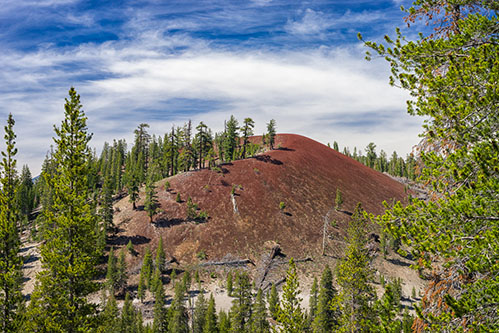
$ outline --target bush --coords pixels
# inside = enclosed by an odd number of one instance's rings
[[[182,202],[181,197],[179,191],[176,196],[176,201],[177,203],[181,203]]]
[[[279,204],[279,208],[282,212],[286,207],[286,204],[284,202],[280,202]]]

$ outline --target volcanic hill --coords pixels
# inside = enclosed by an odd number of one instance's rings
[[[198,262],[201,253],[209,260],[216,260],[225,257],[258,259],[268,244],[279,244],[283,254],[300,258],[307,256],[314,257],[321,253],[324,217],[330,211],[330,219],[337,221],[336,226],[329,228],[328,253],[334,255],[341,255],[348,221],[358,202],[370,213],[379,214],[383,212],[383,201],[404,200],[406,196],[404,185],[320,143],[299,135],[281,134],[276,137],[276,149],[262,153],[254,157],[222,165],[219,170],[204,169],[182,173],[156,183],[161,211],[150,224],[146,211],[142,209],[144,196],[141,192],[138,210],[133,210],[127,196],[116,204],[114,220],[120,230],[113,243],[125,245],[131,239],[137,251],[143,253],[146,246],[156,249],[159,238],[163,237],[167,254],[184,263]],[[200,210],[208,213],[209,218],[201,223],[187,219],[187,202],[189,197],[198,205]],[[341,190],[344,202],[339,212],[333,209],[337,188]],[[165,191],[166,180],[170,183],[169,189]],[[178,203],[176,199],[178,192],[182,201]],[[281,209],[280,202],[285,203],[285,208]]]

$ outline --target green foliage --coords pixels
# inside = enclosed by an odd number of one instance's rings
[[[230,118],[226,123],[223,145],[223,149],[224,153],[223,160],[228,161],[234,160],[236,157],[236,151],[238,143],[238,132],[239,128],[238,126],[238,122],[232,114]]]
[[[161,236],[156,250],[155,265],[159,270],[160,272],[164,272],[166,267],[165,268],[166,260],[166,255],[164,249],[163,241],[163,237]]]
[[[182,202],[180,193],[178,191],[176,197],[176,202],[179,203],[181,203]]]
[[[139,333],[142,329],[142,322],[141,317],[134,307],[130,298],[130,295],[127,293],[125,297],[125,301],[122,310],[119,327],[119,331],[122,332]]]
[[[343,203],[343,199],[341,190],[338,188],[336,189],[335,206],[335,210],[340,211]]]
[[[161,282],[155,290],[154,295],[155,302],[153,310],[154,314],[153,327],[153,332],[168,332],[168,323],[167,310],[165,306],[165,296],[163,286]]]
[[[258,289],[254,304],[250,322],[251,322],[251,327],[250,331],[256,333],[264,333],[270,331],[269,323],[267,319],[267,311],[265,301],[262,290]]]
[[[128,252],[132,255],[135,255],[136,254],[133,244],[131,240],[129,240],[129,242],[127,244],[126,248]]]
[[[29,167],[25,164],[22,169],[16,194],[16,201],[18,210],[20,214],[22,214],[23,218],[27,220],[30,218],[30,215],[35,206],[35,191],[31,173]]]
[[[232,302],[232,306],[230,311],[231,323],[231,332],[244,332],[250,329],[248,324],[251,316],[252,308],[252,297],[251,286],[248,274],[244,272],[237,274],[235,281],[235,287],[233,293],[234,298]]]
[[[369,327],[372,323],[374,314],[372,308],[372,303],[376,300],[376,295],[371,283],[374,283],[374,275],[370,265],[370,258],[366,249],[367,241],[366,229],[367,225],[367,220],[360,204],[358,204],[350,221],[348,226],[347,247],[344,258],[341,259],[336,269],[337,282],[341,289],[336,301],[337,305],[341,311],[341,316],[339,320],[340,329],[346,331],[367,331]]]
[[[247,155],[248,146],[249,142],[249,137],[253,135],[254,121],[250,118],[245,118],[243,123],[243,127],[241,128],[243,140],[243,144],[241,157],[244,159]]]
[[[186,290],[181,282],[175,285],[175,293],[174,298],[171,305],[169,309],[169,313],[168,332],[184,333],[189,333],[188,321],[188,317],[187,310],[185,306],[184,301]]]
[[[21,244],[19,232],[17,225],[19,217],[18,204],[16,197],[16,189],[17,185],[16,176],[16,161],[14,158],[17,152],[15,145],[15,135],[13,129],[15,122],[11,114],[9,114],[5,128],[5,134],[6,150],[1,152],[3,157],[0,163],[2,174],[0,180],[1,185],[0,198],[0,314],[0,331],[8,332],[17,330],[20,326],[22,318],[24,306],[24,301],[22,293],[23,277],[21,269],[24,261],[20,255],[20,248]]]
[[[315,318],[317,313],[318,295],[318,284],[317,279],[315,276],[310,290],[309,306],[309,310],[308,317],[307,316],[308,321],[307,325],[310,327]]]
[[[270,292],[268,301],[269,305],[269,310],[271,317],[275,320],[277,319],[279,303],[279,296],[275,284],[272,284],[271,290]]]
[[[289,268],[287,272],[285,285],[283,287],[283,291],[282,298],[278,306],[277,315],[276,321],[278,322],[277,331],[282,332],[302,332],[306,324],[304,314],[300,306],[301,299],[298,296],[300,292],[296,268],[293,258],[291,258],[289,262]]]
[[[232,272],[229,272],[227,275],[226,287],[228,296],[232,296],[233,288],[233,277]]]
[[[192,329],[193,333],[203,333],[203,329],[205,325],[207,310],[207,303],[204,294],[204,290],[201,289],[196,301],[195,306],[194,312],[193,325]]]
[[[109,296],[105,305],[104,310],[101,314],[100,319],[101,324],[97,330],[99,333],[117,332],[116,333],[120,332],[119,329],[120,324],[119,311],[116,300],[112,292]]]
[[[272,119],[267,125],[267,132],[269,145],[271,150],[275,149],[274,148],[276,132],[276,123],[274,119]]]
[[[219,333],[228,333],[230,330],[230,317],[226,312],[222,310],[219,314],[219,318],[218,329]]]
[[[317,311],[312,326],[314,332],[329,332],[338,325],[339,313],[332,305],[334,297],[337,297],[337,293],[332,283],[332,273],[328,265],[326,266],[323,271],[320,282],[319,289],[319,294],[317,302]]]
[[[149,248],[147,248],[145,253],[144,256],[141,268],[140,275],[143,276],[144,280],[149,288],[151,280],[152,272],[153,268],[152,255]]]
[[[95,324],[96,306],[87,302],[87,296],[99,288],[93,280],[96,275],[95,268],[100,255],[95,232],[98,219],[89,198],[88,180],[90,151],[87,144],[92,136],[87,133],[86,118],[80,103],[80,97],[72,87],[69,92],[70,98],[66,99],[65,114],[61,127],[55,127],[56,137],[54,139],[56,146],[54,157],[56,176],[44,174],[45,180],[52,190],[53,200],[52,207],[44,211],[45,225],[43,232],[44,243],[40,247],[43,269],[38,275],[38,283],[32,295],[26,331],[36,331],[40,329],[55,332],[72,330],[76,327],[81,330],[90,330]]]
[[[206,252],[204,250],[200,250],[197,254],[198,255],[196,255],[199,260],[205,260],[207,257]]]
[[[151,223],[153,222],[153,218],[158,212],[159,206],[159,202],[158,197],[156,191],[156,187],[152,181],[153,180],[148,180],[147,184],[146,185],[146,195],[144,204],[144,208],[148,214]]]
[[[418,313],[424,318],[417,321],[416,328],[434,331],[498,331],[497,306],[499,302],[498,262],[499,244],[499,202],[496,197],[499,190],[499,150],[497,126],[499,122],[497,83],[499,79],[499,57],[497,1],[446,1],[436,2],[423,0],[415,2],[407,11],[409,24],[421,19],[436,31],[430,35],[421,35],[417,40],[408,41],[398,29],[395,38],[385,37],[386,44],[366,42],[368,46],[387,60],[392,68],[390,82],[408,90],[414,98],[408,101],[408,113],[426,117],[421,147],[422,181],[430,185],[433,192],[429,201],[415,199],[406,207],[396,204],[379,220],[387,232],[411,247],[412,254],[418,261],[417,268],[434,268],[436,283],[432,283],[427,291],[428,298]]]
[[[285,211],[283,210],[287,207],[286,206],[285,202],[282,202],[282,200],[279,204],[279,208],[281,211]]]
[[[218,333],[217,320],[217,316],[215,302],[215,298],[214,300],[213,294],[210,294],[210,297],[207,308],[205,318],[203,329],[203,333]]]

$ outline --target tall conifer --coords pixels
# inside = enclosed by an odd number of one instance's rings
[[[6,151],[2,151],[2,158],[0,165],[3,171],[0,181],[2,189],[0,192],[0,314],[0,331],[7,332],[14,331],[19,327],[22,311],[24,305],[22,291],[22,258],[19,254],[21,244],[20,239],[18,226],[19,216],[16,201],[16,161],[14,158],[17,152],[15,145],[15,135],[13,129],[15,121],[10,113],[5,128]]]
[[[93,279],[96,275],[95,268],[100,254],[96,246],[96,226],[98,219],[89,200],[89,191],[87,179],[91,152],[87,145],[92,136],[87,132],[86,117],[81,107],[80,97],[72,87],[65,105],[65,117],[60,127],[54,127],[57,136],[54,140],[56,145],[54,160],[56,167],[56,177],[43,176],[53,192],[53,200],[52,209],[45,210],[46,225],[43,236],[44,242],[40,248],[43,269],[38,275],[38,283],[32,296],[27,331],[73,332],[92,329],[95,325],[96,306],[87,302],[87,296],[99,288]]]

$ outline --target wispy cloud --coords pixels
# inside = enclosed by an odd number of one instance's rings
[[[300,1],[290,5],[285,1],[256,1],[241,8],[222,2],[187,2],[177,6],[164,6],[152,0],[150,5],[138,9],[132,1],[124,6],[82,11],[81,15],[71,11],[62,14],[50,12],[71,27],[57,33],[59,37],[38,36],[36,47],[25,48],[29,41],[25,38],[19,47],[11,42],[16,34],[0,39],[5,51],[0,54],[0,117],[5,118],[10,111],[16,117],[20,164],[28,162],[36,174],[52,141],[52,126],[62,120],[64,99],[70,86],[74,86],[82,96],[82,102],[89,119],[89,129],[95,134],[91,144],[100,149],[103,142],[118,138],[131,139],[133,130],[140,122],[149,122],[153,133],[162,134],[174,124],[179,125],[191,118],[195,124],[202,120],[216,131],[223,129],[223,121],[233,114],[240,119],[251,117],[257,122],[256,133],[262,133],[269,119],[276,118],[279,131],[303,134],[326,143],[335,140],[344,145],[363,147],[372,140],[387,151],[395,150],[406,153],[416,141],[421,121],[409,117],[404,111],[407,94],[387,85],[387,66],[382,62],[367,63],[363,59],[363,50],[355,40],[344,44],[331,43],[332,38],[355,22],[384,21],[385,14],[377,9],[367,10],[329,9],[322,5],[303,7]],[[79,42],[78,31],[96,35],[110,29],[118,37],[106,39],[85,37]],[[110,26],[108,20],[119,10],[117,22]],[[57,6],[57,1],[45,1],[45,6]],[[61,35],[68,40],[68,45],[61,45]],[[318,41],[313,35],[322,36]]]

